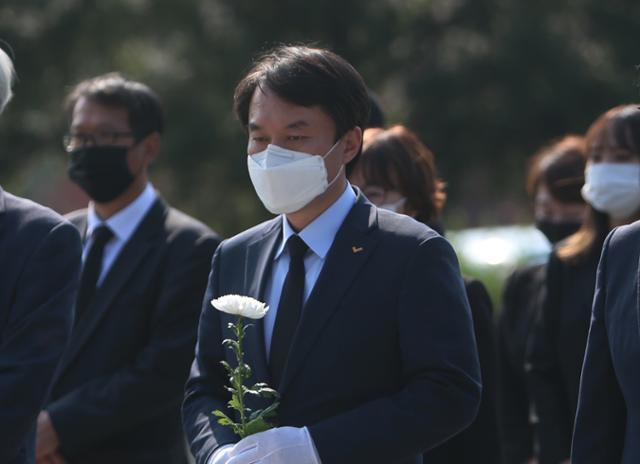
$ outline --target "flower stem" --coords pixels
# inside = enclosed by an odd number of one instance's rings
[[[235,379],[235,384],[237,397],[240,410],[240,420],[241,428],[240,435],[242,439],[246,436],[246,420],[244,402],[244,391],[243,387],[244,381],[244,354],[242,349],[242,345],[244,334],[243,317],[239,316],[235,324],[235,334],[238,341],[238,347],[236,350],[236,357],[239,375]]]

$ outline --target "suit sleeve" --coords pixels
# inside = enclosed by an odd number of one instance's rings
[[[175,240],[168,257],[155,304],[154,315],[149,324],[148,340],[132,364],[104,377],[93,379],[50,404],[47,408],[59,437],[63,454],[73,454],[133,424],[145,422],[170,409],[179,407],[190,360],[192,359],[200,303],[205,286],[211,256],[218,242],[212,234],[202,234],[196,238],[186,233]]]
[[[540,449],[539,454],[541,462],[558,462],[568,459],[570,454],[570,445],[573,417],[569,410],[569,401],[563,387],[561,369],[558,359],[558,353],[554,338],[555,324],[559,313],[562,309],[562,300],[560,294],[562,283],[561,264],[558,258],[552,255],[549,261],[546,282],[546,295],[543,305],[541,316],[534,326],[527,351],[527,376],[533,403],[538,419],[537,429]]]
[[[607,302],[606,290],[607,284],[607,254],[612,233],[605,243],[598,268],[592,316],[581,380],[579,399],[572,448],[571,462],[575,464],[600,464],[621,462],[625,433],[626,410],[623,397],[617,382],[610,355],[610,351],[605,322]]]
[[[227,381],[227,375],[220,363],[224,356],[218,311],[213,310],[210,301],[218,296],[218,280],[221,266],[223,242],[214,255],[207,289],[202,306],[195,356],[191,369],[190,377],[186,385],[183,407],[183,422],[185,431],[197,464],[206,464],[216,449],[225,444],[237,442],[239,438],[227,427],[220,426],[212,412],[217,409],[225,411],[231,416],[233,415],[226,404],[230,397],[224,386]]]
[[[0,433],[0,462],[13,462],[28,433],[33,429],[37,417],[47,397],[55,370],[67,344],[73,322],[73,307],[79,279],[81,247],[79,234],[71,224],[65,222],[59,224],[49,231],[39,243],[23,243],[23,247],[35,247],[34,251],[21,272],[10,309],[10,316],[0,337]]]
[[[498,434],[495,389],[495,356],[494,335],[492,313],[492,303],[485,287],[479,280],[471,279],[465,279],[465,285],[473,320],[478,349],[483,385],[481,401],[477,417],[469,427],[445,442],[427,452],[423,457],[424,462],[436,464],[441,463],[451,463],[480,462],[485,463],[500,464],[500,452]]]
[[[308,426],[323,464],[340,464],[362,462],[362,456],[376,456],[376,462],[395,462],[418,454],[437,445],[467,427],[476,417],[480,400],[481,390],[478,356],[469,306],[455,254],[446,240],[437,236],[421,243],[408,265],[396,307],[397,319],[399,363],[401,367],[402,382],[397,392],[373,400],[354,409]]]

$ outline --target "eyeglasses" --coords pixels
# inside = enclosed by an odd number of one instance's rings
[[[130,132],[99,132],[94,134],[76,133],[68,133],[63,136],[63,146],[66,152],[71,152],[79,148],[90,146],[107,146],[117,144],[121,139],[126,138],[134,137],[134,133]]]

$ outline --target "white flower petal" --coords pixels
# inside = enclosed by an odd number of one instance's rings
[[[230,294],[222,296],[211,301],[212,306],[220,311],[230,314],[255,319],[259,319],[263,318],[269,308],[266,304],[247,296]]]

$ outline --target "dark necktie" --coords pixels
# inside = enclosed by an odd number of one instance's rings
[[[274,384],[277,388],[280,384],[289,354],[290,349],[299,321],[304,301],[305,270],[304,261],[304,256],[308,248],[304,241],[297,235],[293,235],[288,239],[287,246],[290,257],[290,263],[283,287],[277,311],[276,319],[271,342],[269,366]]]
[[[109,227],[105,225],[99,225],[92,233],[93,242],[87,254],[82,270],[80,285],[76,306],[76,320],[77,322],[84,313],[94,297],[96,290],[97,282],[101,272],[105,244],[113,237],[113,233]]]

